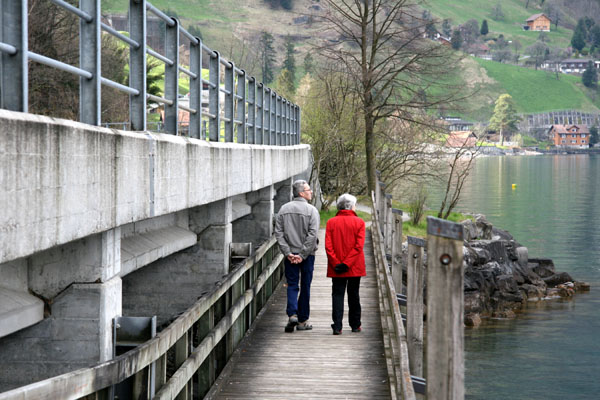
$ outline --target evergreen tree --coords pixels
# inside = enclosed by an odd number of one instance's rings
[[[512,97],[508,94],[500,95],[495,104],[494,112],[490,121],[489,127],[500,132],[500,139],[501,145],[503,145],[505,132],[516,130],[519,119]]]
[[[454,30],[452,35],[451,42],[452,48],[456,50],[460,49],[460,48],[462,44],[462,36],[460,30],[456,29],[457,30]]]
[[[259,49],[261,60],[262,81],[266,84],[270,84],[274,78],[274,73],[275,51],[273,46],[274,40],[273,36],[269,33],[265,31],[261,32],[260,40]]]
[[[441,25],[442,30],[442,34],[447,38],[450,38],[452,34],[451,20],[447,18],[442,21],[442,27]]]
[[[287,70],[290,74],[292,82],[295,82],[296,67],[294,54],[295,50],[295,46],[292,37],[288,34],[285,39],[285,43],[286,55],[283,64],[282,68]]]
[[[586,69],[582,75],[582,83],[587,87],[592,88],[597,86],[598,80],[597,72],[593,61],[589,61]]]
[[[577,50],[577,51],[581,51],[585,46],[585,41],[587,34],[585,23],[582,18],[580,19],[573,33],[571,40],[571,46]]]
[[[598,131],[598,127],[594,126],[590,128],[590,140],[589,142],[590,146],[591,146],[599,142],[600,138],[599,137]]]
[[[289,100],[293,100],[295,91],[295,86],[290,73],[287,69],[282,69],[278,76],[274,86],[278,94],[285,98]]]
[[[489,31],[488,26],[487,20],[484,19],[482,22],[481,28],[480,30],[480,34],[484,36],[488,34]]]
[[[303,64],[305,72],[307,73],[311,73],[313,71],[314,65],[314,61],[312,56],[310,52],[307,52],[304,58]]]

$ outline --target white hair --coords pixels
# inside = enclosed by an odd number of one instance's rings
[[[346,193],[341,195],[338,199],[336,204],[338,210],[351,210],[355,205],[357,201],[357,198],[350,194]]]

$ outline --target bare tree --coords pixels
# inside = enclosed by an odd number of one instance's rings
[[[444,195],[437,217],[447,219],[450,214],[456,206],[460,198],[464,184],[466,181],[472,168],[473,163],[478,153],[479,147],[472,148],[468,146],[468,142],[466,139],[460,147],[451,156],[447,158],[447,168],[448,172],[445,178],[446,183]]]
[[[422,37],[429,20],[423,20],[421,10],[409,0],[326,0],[327,9],[324,18],[328,28],[329,43],[321,47],[321,54],[345,74],[360,102],[360,111],[363,119],[367,185],[369,192],[375,188],[377,160],[377,131],[379,123],[391,117],[410,123],[428,125],[429,119],[422,120],[423,110],[434,109],[444,103],[449,109],[453,100],[457,100],[460,89],[448,87],[443,91],[434,91],[445,95],[434,96],[432,88],[443,84],[441,77],[457,64],[457,59],[441,44]],[[429,95],[422,96],[423,91]]]

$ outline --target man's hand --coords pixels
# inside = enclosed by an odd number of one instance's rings
[[[293,264],[298,264],[302,262],[303,260],[301,256],[292,254],[289,254],[287,257],[289,261]]]

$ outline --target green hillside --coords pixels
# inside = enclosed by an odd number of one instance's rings
[[[475,92],[463,105],[464,110],[457,113],[468,119],[479,121],[487,121],[492,113],[495,101],[500,94],[507,93],[512,96],[520,113],[534,113],[558,110],[574,109],[583,111],[598,112],[600,108],[600,96],[581,85],[581,78],[573,75],[559,74],[557,79],[556,75],[546,71],[536,70],[490,61],[469,57],[464,62],[462,70],[462,78],[468,90]]]
[[[538,31],[525,31],[522,27],[531,15],[543,12],[540,8],[535,7],[539,2],[530,1],[530,8],[525,8],[525,2],[521,0],[504,0],[500,2],[492,2],[485,0],[462,0],[458,1],[440,0],[428,0],[425,6],[435,16],[441,20],[447,18],[451,19],[452,26],[462,24],[471,19],[477,20],[480,24],[486,18],[489,30],[488,37],[496,37],[500,34],[504,35],[507,40],[518,40],[522,45],[524,49],[534,43],[539,35]],[[565,48],[570,45],[570,41],[573,31],[561,25],[566,21],[563,19],[556,30],[555,25],[551,25],[551,31],[547,33],[551,46]],[[504,17],[501,21],[496,21],[491,18],[492,8],[500,3]],[[574,25],[577,21],[568,21]]]

